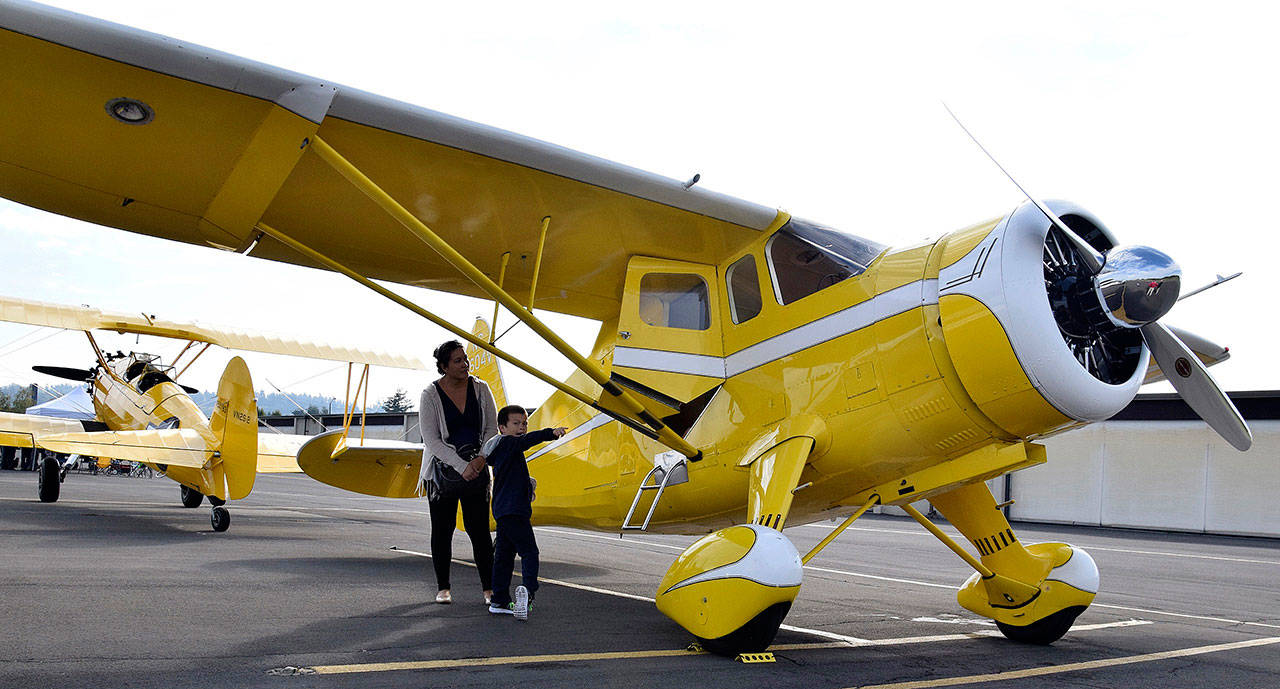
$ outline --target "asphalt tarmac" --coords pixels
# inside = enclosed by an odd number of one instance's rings
[[[226,534],[211,531],[208,507],[183,509],[174,483],[165,480],[71,474],[57,503],[38,503],[33,472],[0,471],[0,687],[267,687],[272,688],[449,686],[742,687],[1119,687],[1280,687],[1280,541],[1014,524],[1023,542],[1064,540],[1090,551],[1102,573],[1101,592],[1068,635],[1049,648],[1007,642],[991,625],[956,605],[954,589],[970,574],[963,563],[910,519],[870,515],[861,520],[807,566],[804,586],[774,645],[775,662],[753,664],[687,651],[691,638],[650,602],[661,574],[693,537],[615,535],[554,528],[537,529],[544,583],[528,623],[487,614],[465,536],[454,534],[453,605],[435,605],[425,502],[369,498],[333,489],[300,476],[262,476],[249,499],[231,504],[232,526]],[[809,525],[786,530],[802,553],[828,533],[833,525]]]

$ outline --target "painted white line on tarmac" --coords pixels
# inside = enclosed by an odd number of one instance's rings
[[[538,581],[584,591],[608,595],[651,603],[655,602],[654,598],[581,584],[546,578],[539,576]],[[863,639],[821,630],[798,627],[783,624],[780,628],[784,630],[801,633],[848,643],[861,643]],[[390,548],[395,552],[430,558],[430,554],[396,547]],[[452,559],[452,562],[475,568],[475,564],[464,560]],[[513,572],[517,576],[521,575],[517,572]]]
[[[985,674],[873,685],[865,685],[860,689],[931,689],[935,687],[942,687],[995,682],[1089,670],[1171,659],[1280,643],[1280,637],[1270,637],[1238,642],[1205,646],[1130,656],[1072,663]]]
[[[1171,557],[1269,565],[1280,565],[1280,561],[1243,558],[1162,551],[1153,551],[1108,547],[1080,543],[1074,544],[1088,551],[1101,551]],[[921,531],[875,528],[873,527],[850,527],[846,530],[919,536],[932,536],[928,532]],[[828,532],[834,530],[835,525],[817,524],[804,524],[791,528],[811,528],[823,530]],[[949,535],[958,536],[963,540],[963,535],[951,527]]]

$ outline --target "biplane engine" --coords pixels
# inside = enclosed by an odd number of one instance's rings
[[[763,651],[772,641],[780,624],[798,593],[802,577],[802,566],[799,554],[790,540],[774,529],[755,524],[735,526],[720,530],[701,538],[682,553],[671,566],[661,581],[656,598],[658,609],[696,636],[708,651],[725,655]]]
[[[1103,421],[1123,409],[1134,398],[1147,370],[1150,354],[1135,324],[1121,322],[1099,292],[1098,283],[1075,247],[1033,204],[1024,203],[973,246],[948,250],[969,250],[962,258],[943,267],[939,274],[939,310],[947,347],[962,383],[986,416],[1011,433],[1025,437],[1082,421]],[[1070,203],[1054,202],[1048,204],[1077,235],[1103,254],[1117,244],[1111,234],[1092,214]],[[1171,306],[1165,295],[1178,296],[1177,267],[1167,260],[1165,271],[1142,286]],[[958,242],[963,234],[946,240]]]

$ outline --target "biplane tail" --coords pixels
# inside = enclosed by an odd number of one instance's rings
[[[216,406],[210,420],[210,427],[220,461],[214,464],[214,486],[221,487],[225,481],[227,499],[242,499],[250,494],[256,477],[258,458],[258,424],[256,402],[249,369],[241,357],[232,357],[219,382]]]
[[[471,366],[471,373],[488,385],[493,396],[497,408],[500,409],[508,405],[498,358],[489,352],[481,349],[473,344],[468,344],[465,351]],[[471,333],[480,339],[489,340],[491,333],[490,325],[481,317],[477,317]]]

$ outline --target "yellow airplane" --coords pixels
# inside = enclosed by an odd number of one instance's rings
[[[855,519],[876,505],[899,505],[975,570],[959,588],[958,602],[1021,642],[1049,644],[1066,632],[1098,591],[1098,570],[1088,553],[1065,543],[1022,544],[983,482],[1047,459],[1038,439],[1110,417],[1128,405],[1155,362],[1191,406],[1236,448],[1248,449],[1252,438],[1240,415],[1204,369],[1226,351],[1205,342],[1198,357],[1160,319],[1179,297],[1178,265],[1155,249],[1121,246],[1099,218],[1072,203],[1031,201],[997,217],[913,246],[891,248],[768,208],[500,130],[138,30],[32,4],[11,2],[0,12],[0,90],[7,95],[0,141],[0,194],[21,203],[127,231],[340,272],[556,388],[531,419],[533,426],[567,426],[570,433],[528,457],[539,486],[534,522],[601,530],[707,534],[678,557],[657,587],[657,607],[718,654],[767,648],[801,586],[803,566]],[[569,359],[579,369],[563,382],[376,283],[374,278],[492,299]],[[416,454],[316,440],[299,455],[302,468],[321,481],[375,495],[409,497],[419,494]],[[537,309],[573,314],[602,323],[590,353],[576,352],[536,315]],[[784,527],[841,517],[846,521],[803,558],[782,531]],[[911,504],[928,498],[968,542],[951,540]]]
[[[367,367],[357,384],[357,393],[364,387],[370,364],[421,369],[418,359],[358,349],[342,348],[234,329],[164,321],[151,316],[106,312],[91,308],[0,297],[0,320],[85,332],[96,356],[96,364],[88,370],[44,365],[33,367],[39,372],[88,384],[96,420],[82,421],[0,412],[0,445],[141,462],[180,484],[182,505],[194,509],[207,497],[212,506],[211,525],[218,532],[228,529],[231,515],[223,503],[248,497],[258,473],[299,472],[295,455],[309,437],[259,432],[254,390],[247,366],[241,358],[233,356],[222,375],[212,416],[207,418],[188,394],[198,392],[176,381],[212,344],[235,349],[362,363]],[[141,334],[189,340],[172,365],[163,365],[157,355],[135,352],[103,353],[92,334],[94,330]],[[38,467],[38,495],[42,502],[56,502],[67,467],[46,455]],[[175,366],[189,350],[192,354],[180,371]],[[353,415],[347,415],[342,432],[348,432]]]

